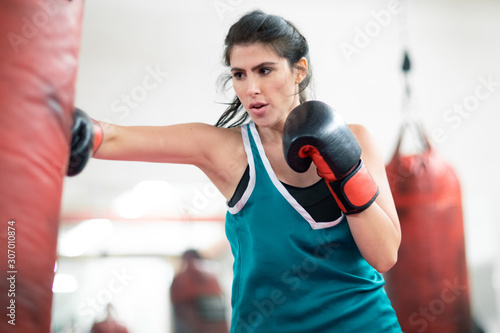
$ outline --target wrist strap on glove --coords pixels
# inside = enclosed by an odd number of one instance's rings
[[[327,182],[331,192],[340,208],[346,215],[359,213],[370,207],[375,200],[379,193],[379,189],[362,160],[360,160],[357,166],[345,177],[331,182]]]

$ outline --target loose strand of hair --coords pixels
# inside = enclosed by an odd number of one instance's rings
[[[248,114],[245,110],[244,112],[241,102],[238,97],[235,97],[232,103],[228,103],[228,107],[221,116],[214,126],[218,127],[222,127],[231,128],[239,126],[243,124],[248,118]],[[236,117],[241,113],[239,118]],[[233,119],[237,118],[236,120]]]

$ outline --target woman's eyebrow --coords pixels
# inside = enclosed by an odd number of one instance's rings
[[[264,62],[252,67],[252,69],[250,70],[254,71],[263,67],[277,65],[277,62]],[[233,67],[232,69],[231,67],[231,72],[235,72],[244,71],[246,70],[237,67]]]

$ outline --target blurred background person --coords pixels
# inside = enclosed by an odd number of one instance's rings
[[[223,333],[228,332],[228,327],[225,314],[225,304],[222,291],[215,275],[207,270],[204,266],[202,258],[196,250],[188,250],[182,254],[182,265],[181,269],[174,278],[170,290],[170,295],[173,308],[173,319],[174,333]]]

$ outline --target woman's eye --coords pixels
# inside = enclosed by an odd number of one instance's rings
[[[270,73],[271,73],[272,69],[270,68],[264,68],[266,67],[260,69],[260,73],[266,75]]]
[[[233,78],[239,80],[243,78],[243,73],[239,72],[233,72]]]

